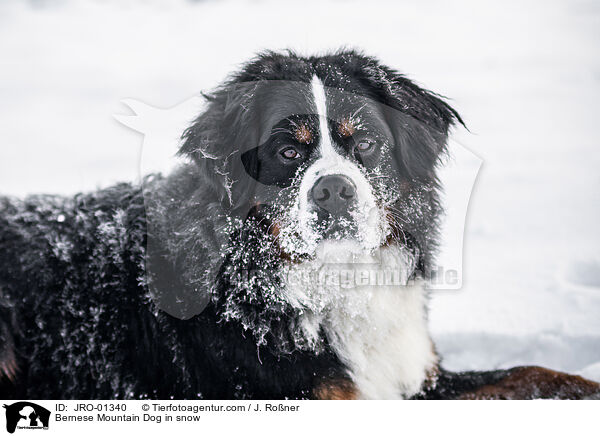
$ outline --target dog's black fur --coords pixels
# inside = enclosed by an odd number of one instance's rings
[[[35,196],[22,200],[3,197],[0,201],[0,398],[211,398],[324,398],[318,387],[340,385],[351,398],[346,368],[325,341],[318,352],[298,345],[289,328],[298,316],[283,300],[260,286],[241,289],[234,282],[239,271],[271,271],[275,264],[289,260],[277,252],[265,253],[259,249],[261,235],[270,233],[269,213],[262,204],[253,202],[252,184],[234,175],[252,175],[252,151],[260,143],[262,118],[275,105],[262,86],[268,81],[308,82],[316,73],[325,85],[367,98],[390,110],[382,112],[396,146],[395,171],[408,200],[398,199],[398,226],[402,226],[403,243],[419,256],[415,275],[427,275],[432,266],[440,211],[435,167],[444,152],[449,128],[461,118],[446,102],[375,60],[351,50],[326,56],[305,58],[289,54],[265,53],[208,97],[208,108],[184,134],[181,152],[190,162],[167,177],[151,176],[140,186],[124,184],[72,198]],[[417,398],[455,398],[507,379],[511,371],[454,374],[438,368]],[[585,384],[562,397],[587,396],[594,389]],[[288,175],[275,175],[273,180],[285,180]]]

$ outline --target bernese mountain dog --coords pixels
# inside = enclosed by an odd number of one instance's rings
[[[348,50],[322,56],[302,57],[292,53],[263,53],[207,97],[206,108],[183,134],[180,154],[186,162],[167,176],[150,175],[140,184],[121,184],[91,193],[67,197],[41,195],[20,199],[0,197],[0,397],[60,399],[321,399],[588,398],[598,396],[599,384],[582,378],[537,367],[455,373],[443,369],[428,331],[426,282],[433,269],[441,210],[436,170],[446,150],[449,130],[463,120],[440,96],[424,89],[372,57]]]

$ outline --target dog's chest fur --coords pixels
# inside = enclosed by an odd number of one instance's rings
[[[286,272],[287,282],[284,290],[287,300],[301,310],[301,327],[303,334],[309,341],[317,341],[319,333],[324,333],[329,344],[344,364],[362,399],[390,399],[407,398],[419,392],[429,371],[438,363],[427,328],[425,292],[422,282],[407,282],[413,268],[411,256],[397,248],[383,248],[372,254],[354,254],[341,244],[329,241],[326,247],[321,247],[314,261],[290,267]]]

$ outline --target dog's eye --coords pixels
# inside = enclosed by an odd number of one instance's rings
[[[360,152],[362,152],[369,151],[372,147],[373,146],[372,142],[366,141],[362,141],[357,144],[356,144],[355,148]]]
[[[286,159],[291,160],[297,159],[301,156],[300,155],[297,150],[291,147],[281,150],[280,154]]]

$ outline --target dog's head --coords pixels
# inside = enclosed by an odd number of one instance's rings
[[[456,112],[437,96],[419,87],[405,77],[382,65],[374,59],[349,50],[328,56],[303,58],[293,54],[267,53],[248,64],[224,86],[208,97],[210,106],[185,133],[181,153],[190,155],[232,214],[261,223],[267,233],[275,239],[282,254],[292,260],[312,257],[321,243],[330,239],[347,240],[368,251],[389,244],[401,244],[418,253],[421,268],[426,268],[435,242],[436,220],[439,212],[435,168],[446,148],[448,129],[459,118]]]

